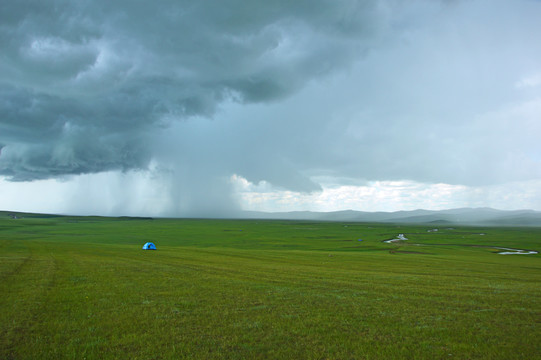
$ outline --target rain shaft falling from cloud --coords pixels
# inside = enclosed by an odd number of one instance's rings
[[[305,194],[322,191],[321,177],[360,184],[369,181],[413,181],[418,183],[487,186],[534,181],[541,178],[541,150],[536,134],[541,133],[541,82],[541,46],[533,34],[541,33],[541,3],[533,1],[419,1],[408,3],[392,1],[294,1],[256,2],[229,0],[225,1],[117,1],[59,1],[3,2],[0,7],[0,175],[10,181],[28,182],[55,178],[69,183],[70,176],[105,173],[147,174],[152,181],[144,183],[166,193],[155,212],[173,215],[223,216],[241,208],[229,179],[235,174],[256,185],[264,180],[272,189]],[[115,188],[113,209],[137,207],[122,190]]]
[[[29,1],[26,6],[7,2],[2,5],[1,45],[3,50],[0,89],[1,140],[6,146],[0,165],[0,173],[18,181],[113,170],[147,168],[153,151],[146,142],[148,133],[171,122],[197,116],[211,117],[221,102],[229,98],[242,103],[275,101],[288,96],[314,78],[330,73],[353,60],[367,45],[363,40],[375,30],[370,18],[375,6],[371,3],[316,1],[301,1],[294,4],[276,2],[254,6],[242,1],[223,2],[159,1],[154,3],[57,1],[46,4],[40,1]]]

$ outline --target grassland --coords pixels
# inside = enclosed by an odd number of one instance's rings
[[[294,221],[151,219],[76,217],[30,217],[12,219],[0,213],[0,359],[183,359],[530,359],[541,358],[541,255],[498,255],[491,246],[541,250],[541,228],[489,228],[457,227],[428,233],[430,226]],[[381,241],[395,237],[399,233],[405,233],[409,242],[386,244]],[[146,241],[154,241],[159,251],[141,251]]]

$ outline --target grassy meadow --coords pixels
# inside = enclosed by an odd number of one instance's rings
[[[13,220],[6,213],[0,213],[0,359],[389,359],[541,359],[541,255],[499,255],[493,246],[541,251],[541,228],[449,227],[444,226],[260,220],[140,219],[124,218],[29,216]],[[401,232],[410,240],[391,244],[381,242],[395,237]],[[158,251],[144,251],[140,248],[147,240],[155,243]],[[436,226],[438,232],[427,232]]]

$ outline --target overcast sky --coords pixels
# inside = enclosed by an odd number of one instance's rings
[[[0,3],[0,209],[81,214],[171,216],[233,216],[237,210],[287,211],[292,210],[399,210],[489,206],[501,209],[541,209],[541,1],[533,0],[363,0],[250,1],[246,0],[150,1],[5,0]]]

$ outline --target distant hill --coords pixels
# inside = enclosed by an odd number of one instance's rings
[[[455,224],[488,225],[495,226],[499,225],[506,226],[541,226],[541,212],[532,210],[498,210],[490,208],[459,208],[453,209],[436,211],[419,209],[420,210],[389,212],[366,212],[349,210],[332,212],[313,212],[307,211],[285,212],[277,212],[273,213],[265,212],[243,212],[240,217],[254,219],[279,219],[302,220],[337,221],[374,222],[386,222],[416,224]]]
[[[110,216],[88,215],[82,215],[54,214],[39,213],[35,213],[21,212],[0,210],[0,218],[4,218],[7,217],[13,219],[38,219],[61,218],[75,218],[79,217],[90,218],[114,218],[120,220],[153,220],[153,217],[127,216],[116,216],[112,217]]]
[[[352,222],[372,222],[418,224],[447,225],[459,224],[466,225],[505,226],[534,226],[541,227],[541,212],[532,210],[498,210],[490,208],[460,208],[436,211],[419,209],[410,211],[382,212],[366,212],[350,210],[330,212],[297,211],[291,212],[267,212],[245,211],[236,214],[230,218],[255,219],[272,219]],[[49,218],[60,217],[69,215],[40,214],[4,211],[0,211],[0,217],[9,217],[13,219],[24,218]],[[115,217],[120,220],[141,219],[148,220],[153,219],[148,217]]]
[[[62,217],[63,215],[50,214],[34,213],[19,212],[7,211],[0,211],[0,217],[9,217],[13,219],[26,218],[51,218]]]

